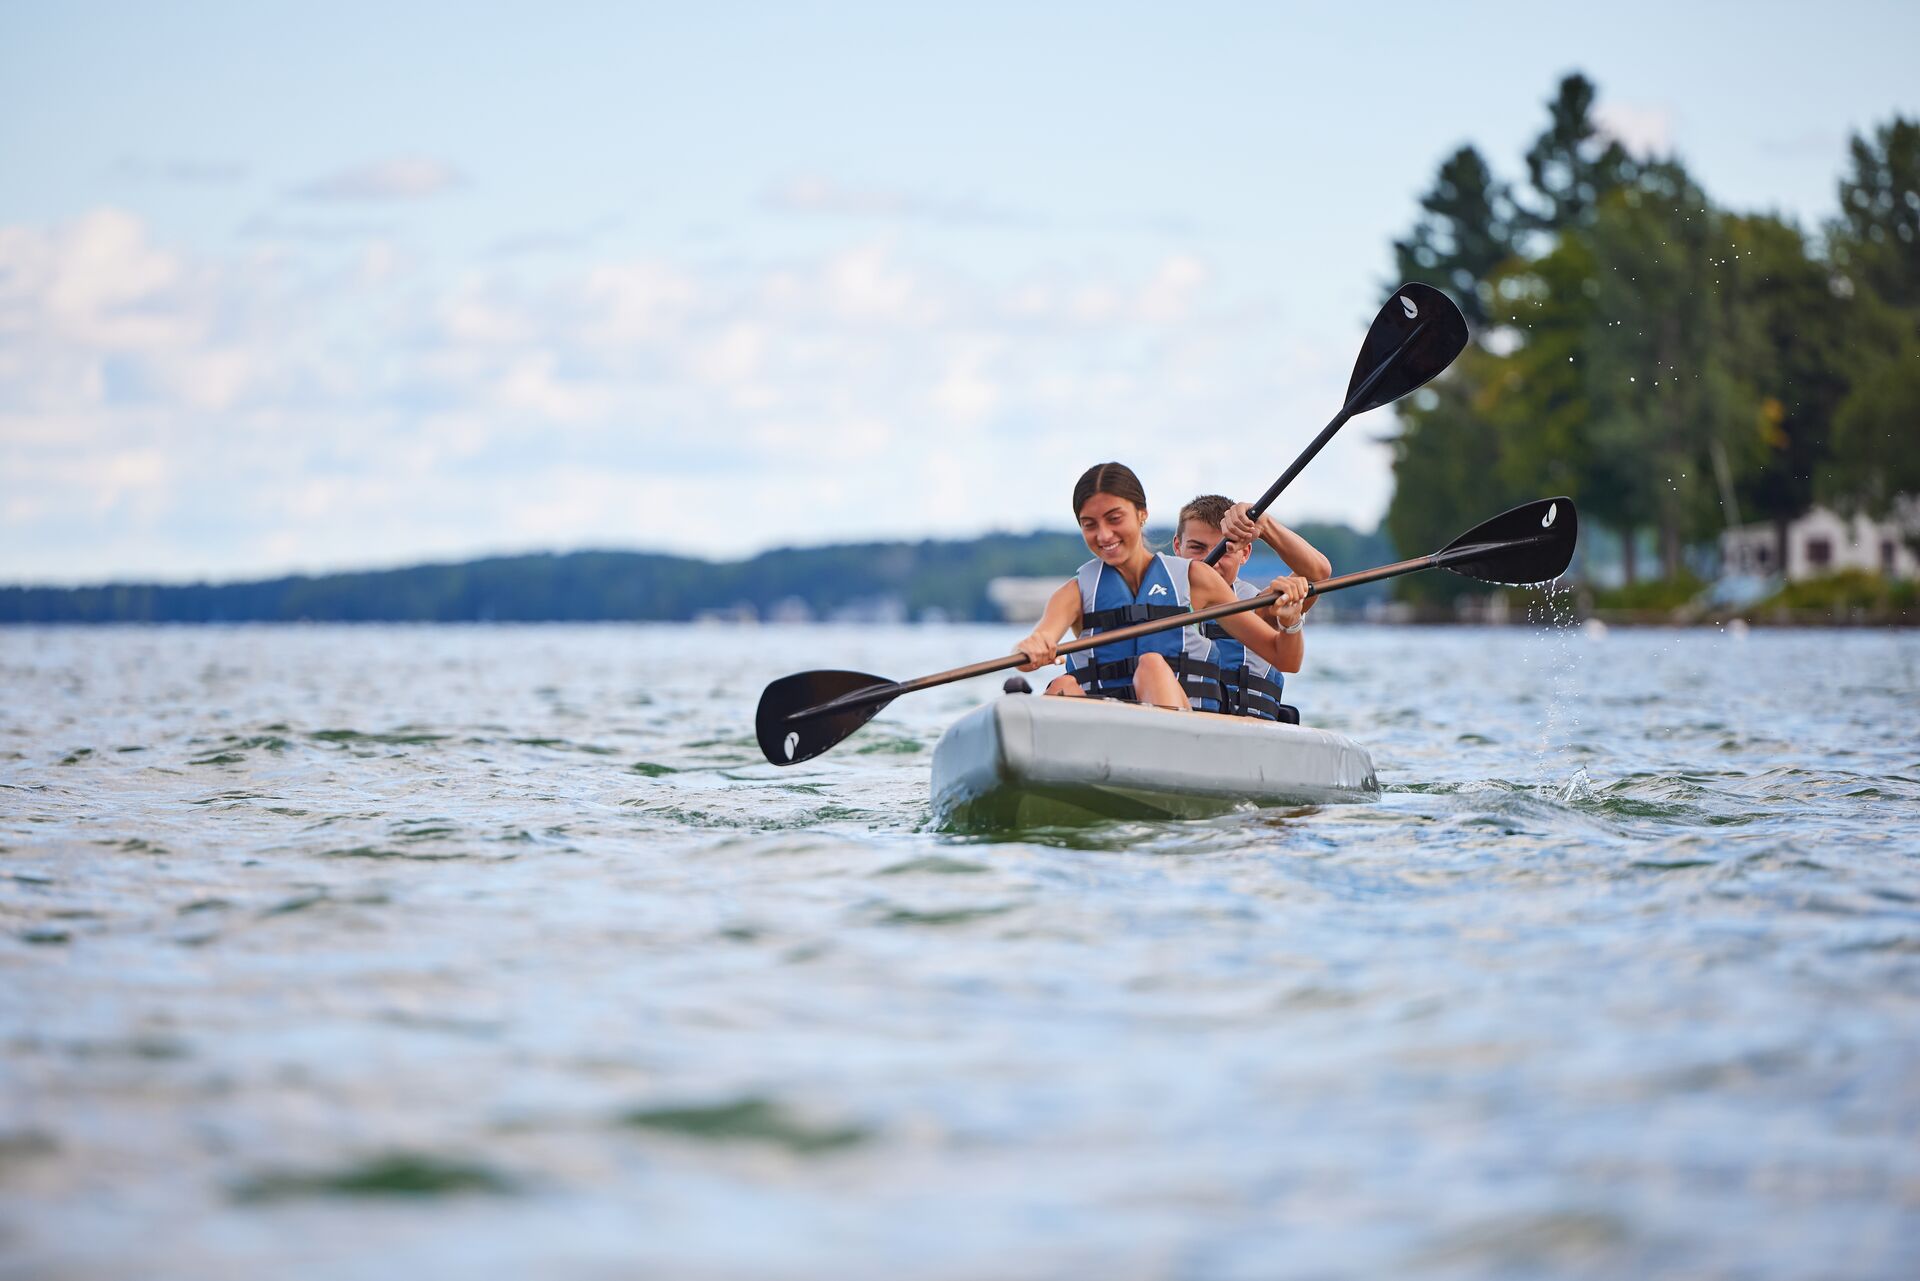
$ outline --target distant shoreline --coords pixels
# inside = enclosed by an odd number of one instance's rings
[[[458,628],[629,627],[704,630],[782,628],[925,630],[947,628],[1020,630],[1018,624],[996,619],[952,619],[921,621],[814,620],[809,622],[696,619],[531,618],[527,619],[272,619],[160,620],[120,619],[93,621],[0,620],[0,632],[47,630],[306,628]],[[1578,630],[1596,624],[1607,631],[1704,631],[1738,629],[1754,631],[1893,631],[1920,629],[1920,617],[1842,617],[1807,615],[1678,619],[1647,612],[1603,611],[1567,617],[1564,630]],[[1516,615],[1503,620],[1432,615],[1407,618],[1368,617],[1352,612],[1320,621],[1319,628],[1450,629],[1491,628],[1540,628],[1548,625],[1539,620]]]

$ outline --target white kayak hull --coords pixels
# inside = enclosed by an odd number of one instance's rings
[[[1379,794],[1372,758],[1360,745],[1331,731],[1244,718],[1167,710],[1096,699],[1006,695],[971,712],[949,728],[934,750],[931,791],[937,818],[948,826],[974,831],[1131,818],[1203,817],[1241,808],[1369,801]]]

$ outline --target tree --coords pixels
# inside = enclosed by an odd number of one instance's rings
[[[1480,389],[1493,379],[1501,358],[1470,346],[1448,376],[1415,393],[1400,411],[1402,430],[1392,440],[1395,487],[1383,525],[1401,555],[1419,554],[1444,546],[1470,525],[1522,500],[1505,491],[1501,474],[1502,433],[1479,402]],[[1485,589],[1466,579],[1446,574],[1410,575],[1396,581],[1396,594],[1406,599],[1442,601]]]
[[[1834,423],[1835,482],[1843,505],[1863,507],[1877,516],[1886,514],[1900,495],[1920,495],[1920,340],[1905,334],[1897,353],[1866,370],[1836,413]]]
[[[1586,348],[1596,327],[1593,250],[1583,236],[1563,235],[1551,253],[1530,260],[1515,260],[1492,282],[1497,304],[1495,335],[1508,356],[1491,369],[1492,381],[1483,394],[1486,411],[1503,432],[1500,469],[1505,486],[1514,492],[1562,492],[1600,515],[1609,491],[1592,492],[1593,454]]]
[[[1525,159],[1534,201],[1528,212],[1528,225],[1541,232],[1555,233],[1589,224],[1603,197],[1632,181],[1638,167],[1619,142],[1602,138],[1591,116],[1597,87],[1577,71],[1563,78],[1554,99],[1548,105],[1549,123],[1530,148]]]
[[[1854,280],[1897,307],[1920,313],[1920,122],[1898,117],[1875,131],[1871,142],[1856,134],[1849,143],[1850,172],[1839,182],[1841,217],[1832,229],[1831,242],[1836,263]]]
[[[1726,218],[1737,303],[1753,317],[1762,350],[1752,378],[1760,396],[1766,449],[1735,487],[1742,518],[1772,521],[1776,532],[1776,564],[1784,564],[1786,527],[1826,490],[1834,454],[1833,430],[1837,412],[1861,372],[1892,358],[1899,344],[1901,326],[1896,315],[1868,290],[1846,289],[1831,263],[1810,254],[1806,237],[1794,225],[1769,215]]]
[[[1725,220],[1676,161],[1645,166],[1633,184],[1602,200],[1589,234],[1594,248],[1597,322],[1589,344],[1596,461],[1626,484],[1623,506],[1637,513],[1650,510],[1659,528],[1663,570],[1669,578],[1679,575],[1685,542],[1714,532],[1728,520],[1715,478],[1742,474],[1757,465],[1766,445],[1765,423],[1751,377],[1760,360],[1757,327],[1729,284],[1733,269]]]
[[[1478,334],[1488,321],[1484,284],[1513,253],[1517,214],[1508,187],[1496,178],[1475,147],[1463,146],[1441,165],[1432,188],[1421,199],[1422,214],[1407,239],[1393,243],[1399,279],[1423,282],[1447,291],[1458,301],[1472,331]]]

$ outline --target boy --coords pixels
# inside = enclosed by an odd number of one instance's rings
[[[1247,516],[1248,503],[1235,504],[1221,495],[1201,495],[1181,509],[1175,536],[1174,553],[1190,560],[1203,558],[1224,536],[1229,548],[1214,568],[1242,600],[1260,594],[1257,586],[1239,581],[1238,572],[1250,555],[1253,536],[1267,542],[1295,573],[1313,583],[1331,576],[1331,562],[1308,542],[1267,514],[1256,524]],[[1299,671],[1305,645],[1300,633],[1313,597],[1298,605],[1277,604],[1267,615],[1281,633],[1283,661],[1278,667],[1249,652],[1215,623],[1202,625],[1201,635],[1213,644],[1211,662],[1221,670],[1222,711],[1263,719],[1298,722],[1297,712],[1281,703],[1285,671]]]

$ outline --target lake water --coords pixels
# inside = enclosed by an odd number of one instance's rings
[[[1001,652],[1018,628],[332,627],[0,631],[0,1275],[8,1277],[760,1277],[1913,1276],[1920,1249],[1920,645],[1914,634],[1309,628],[1309,671],[1288,685],[1306,718],[1371,747],[1386,791],[1378,803],[983,840],[931,828],[928,761],[942,727],[998,688],[995,679],[906,697],[830,755],[786,771],[760,761],[750,720],[762,684],[800,667],[851,667],[905,678]]]

